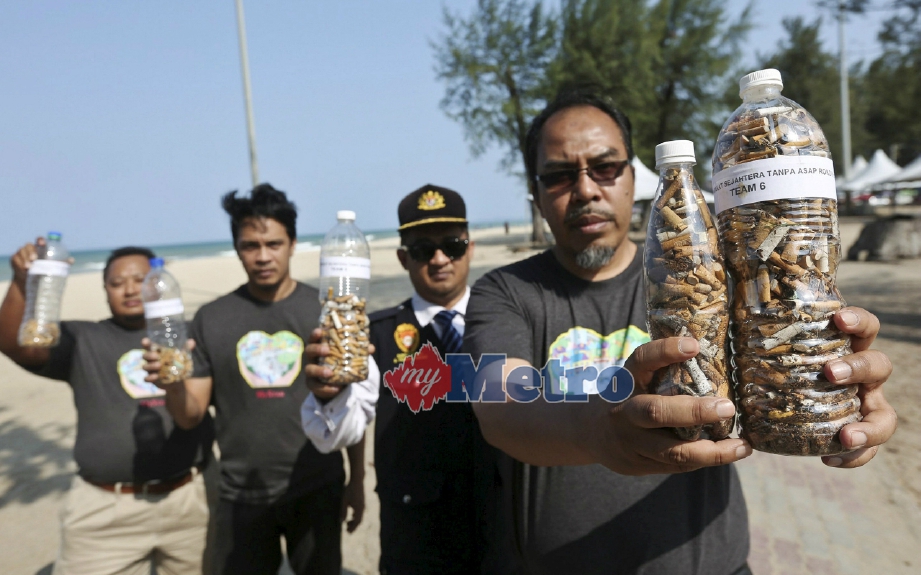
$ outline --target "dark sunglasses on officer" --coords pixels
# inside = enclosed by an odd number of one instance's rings
[[[565,189],[574,185],[578,180],[580,172],[585,171],[591,179],[600,185],[610,185],[618,178],[629,163],[627,160],[605,162],[583,168],[576,168],[552,171],[537,175],[536,179],[543,184],[546,190],[551,192]]]
[[[465,255],[469,244],[469,240],[454,236],[443,238],[442,243],[437,243],[430,239],[424,238],[418,240],[409,245],[400,246],[413,260],[423,263],[430,261],[439,249],[452,261]]]

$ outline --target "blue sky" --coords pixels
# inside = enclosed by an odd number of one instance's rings
[[[125,244],[165,244],[228,239],[228,223],[218,204],[222,192],[251,188],[234,1],[166,2],[7,0],[0,7],[0,254],[9,254],[24,242],[51,229],[62,231],[71,249],[105,248]],[[435,80],[430,42],[442,33],[441,5],[468,15],[475,0],[342,0],[321,2],[245,0],[245,8],[260,177],[289,193],[299,207],[299,234],[322,233],[331,226],[337,209],[355,209],[362,229],[396,228],[396,204],[403,195],[428,182],[451,187],[466,196],[469,220],[478,222],[527,219],[523,182],[498,170],[499,151],[472,160],[459,125],[448,119],[438,107],[445,86]],[[744,59],[770,52],[782,36],[781,18],[801,14],[810,20],[820,13],[809,0],[755,0],[755,24]],[[866,15],[847,26],[853,60],[876,56],[875,33],[883,13]],[[836,28],[827,16],[823,34],[829,49],[837,50]],[[744,3],[732,1],[729,9],[736,14]]]

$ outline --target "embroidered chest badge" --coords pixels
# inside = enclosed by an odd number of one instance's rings
[[[399,324],[394,333],[394,339],[400,351],[394,359],[394,363],[400,363],[409,355],[414,354],[419,347],[421,337],[418,329],[413,324],[407,323]]]

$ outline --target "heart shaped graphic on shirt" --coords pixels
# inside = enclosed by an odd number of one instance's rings
[[[140,349],[133,349],[122,355],[117,362],[117,370],[121,384],[126,393],[133,398],[140,399],[163,396],[167,393],[162,389],[144,380],[148,374],[143,368],[144,361],[143,357],[144,351]]]
[[[559,361],[563,370],[593,366],[600,371],[606,367],[614,365],[621,366],[637,347],[650,341],[648,333],[630,324],[627,328],[621,329],[604,336],[594,330],[577,326],[559,335],[549,347],[548,359]],[[559,374],[550,372],[551,377],[556,381]]]
[[[287,387],[291,385],[300,373],[304,342],[300,337],[287,330],[270,335],[262,331],[252,331],[243,336],[238,342],[236,348],[240,372],[247,384],[254,388],[264,388]]]

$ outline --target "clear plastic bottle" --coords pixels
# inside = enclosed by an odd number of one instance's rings
[[[757,450],[788,455],[830,455],[845,451],[838,438],[840,427],[861,419],[857,385],[833,386],[824,375],[824,364],[851,352],[849,337],[838,330],[831,317],[846,304],[834,284],[840,248],[833,164],[825,136],[813,117],[798,104],[780,95],[783,85],[779,71],[769,69],[748,74],[739,81],[743,102],[722,127],[713,155],[713,185],[720,232],[733,289],[731,338],[733,371],[739,401],[741,433]]]
[[[370,248],[364,236],[354,222],[356,217],[353,211],[343,210],[336,213],[338,222],[326,235],[321,246],[320,259],[320,283],[319,296],[322,307],[320,325],[324,332],[323,341],[329,345],[331,353],[322,360],[320,364],[331,368],[333,375],[329,381],[336,383],[353,383],[368,378],[369,321],[366,311],[366,303],[370,286]]]
[[[191,376],[192,370],[192,360],[186,348],[187,332],[179,284],[171,274],[164,269],[163,258],[152,258],[150,262],[151,268],[145,277],[142,287],[142,294],[148,337],[159,354],[161,367],[159,371],[160,382],[164,384],[172,384]]]
[[[677,140],[660,144],[655,148],[656,166],[660,172],[660,181],[651,209],[644,254],[648,330],[653,340],[679,336],[696,338],[700,344],[700,353],[693,359],[658,370],[651,384],[651,391],[661,395],[679,395],[732,397],[726,355],[727,332],[729,320],[727,287],[722,255],[715,226],[708,207],[693,175],[693,167],[696,163],[693,141]],[[681,439],[697,440],[704,431],[706,438],[715,440],[727,437],[732,430],[733,420],[708,425],[674,429]]]
[[[37,246],[37,258],[29,268],[26,291],[26,306],[24,316],[18,334],[18,344],[23,347],[52,347],[58,345],[60,338],[60,318],[61,302],[70,266],[69,260],[70,255],[61,241],[61,233],[49,231],[45,246]]]

